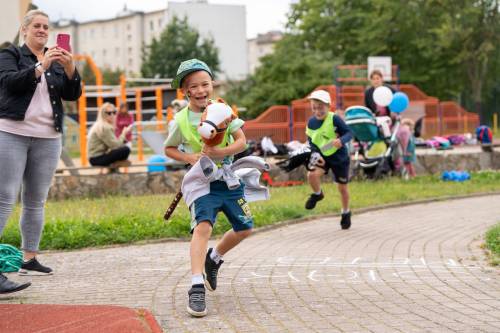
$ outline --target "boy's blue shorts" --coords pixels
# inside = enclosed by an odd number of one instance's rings
[[[349,176],[350,162],[349,158],[339,160],[327,157],[325,160],[325,165],[321,168],[325,169],[325,173],[326,175],[331,168],[333,175],[333,179],[336,183],[343,184],[347,184],[349,181]]]
[[[215,224],[217,215],[220,210],[224,213],[231,224],[234,231],[241,231],[253,228],[253,220],[249,206],[244,197],[244,186],[243,184],[238,188],[234,190],[229,190],[225,181],[219,181],[210,182],[210,193],[195,200],[190,207],[191,217],[191,233],[200,222],[209,221],[212,226]]]

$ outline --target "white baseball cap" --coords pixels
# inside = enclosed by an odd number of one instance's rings
[[[315,90],[317,91],[313,91],[308,97],[308,99],[311,99],[318,100],[324,103],[329,105],[331,104],[331,100],[330,95],[327,91],[323,90]]]

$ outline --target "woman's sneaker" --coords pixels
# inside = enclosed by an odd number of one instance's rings
[[[192,286],[188,292],[189,300],[187,310],[190,315],[197,317],[202,317],[206,315],[207,311],[205,297],[205,288],[203,284],[197,284]]]
[[[49,275],[53,274],[53,272],[51,268],[42,265],[37,261],[36,256],[28,261],[22,263],[21,267],[18,272],[19,275],[40,276],[41,275]]]
[[[215,291],[217,287],[217,281],[218,271],[220,267],[224,261],[221,259],[218,264],[212,259],[211,259],[210,255],[213,249],[214,248],[209,248],[206,256],[205,265],[205,269],[204,273],[205,277],[205,286],[211,291]]]
[[[22,284],[20,284],[10,280],[5,276],[1,273],[0,274],[0,294],[5,294],[20,291],[30,286],[31,284],[30,282]]]
[[[309,210],[315,208],[317,202],[322,200],[324,197],[324,195],[322,191],[320,194],[318,194],[312,193],[306,202],[305,207],[305,208]]]
[[[351,213],[349,210],[349,212],[341,214],[341,218],[340,225],[341,223],[341,228],[345,230],[350,228],[351,224]]]

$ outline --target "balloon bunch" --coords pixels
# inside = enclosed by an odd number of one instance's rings
[[[409,99],[407,95],[403,92],[397,92],[393,94],[389,88],[385,86],[380,86],[375,89],[373,94],[373,98],[376,104],[384,107],[388,106],[391,112],[400,113],[406,110],[409,104]]]
[[[443,171],[441,178],[444,181],[449,181],[462,182],[468,180],[472,179],[471,178],[470,174],[466,171],[460,171],[453,170],[449,171]]]

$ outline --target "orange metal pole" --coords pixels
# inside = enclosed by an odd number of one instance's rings
[[[176,94],[176,99],[184,99],[184,95],[181,89],[177,89]]]
[[[85,85],[82,81],[82,93],[78,101],[79,126],[80,149],[81,165],[86,167],[87,163],[87,136],[86,129],[87,123],[86,100]]]
[[[126,95],[126,78],[124,74],[121,74],[120,77],[120,85],[121,101],[122,103],[126,103],[127,98]]]
[[[467,133],[468,131],[468,120],[467,115],[464,111],[463,116],[463,133]]]
[[[158,87],[155,91],[156,99],[156,114],[158,123],[157,124],[157,130],[161,132],[164,128],[163,123],[163,112],[162,114],[163,101],[162,96],[163,98],[162,89]]]
[[[142,105],[141,100],[142,92],[140,89],[136,89],[136,93],[135,97],[136,99],[135,103],[136,107],[135,106],[136,111],[137,133],[137,138],[138,160],[143,162],[144,158],[143,153],[142,130],[142,123],[141,125],[142,117],[141,111],[142,109]]]
[[[167,108],[167,114],[166,119],[167,125],[172,119],[173,121],[174,116],[172,107],[170,106],[168,107]]]

